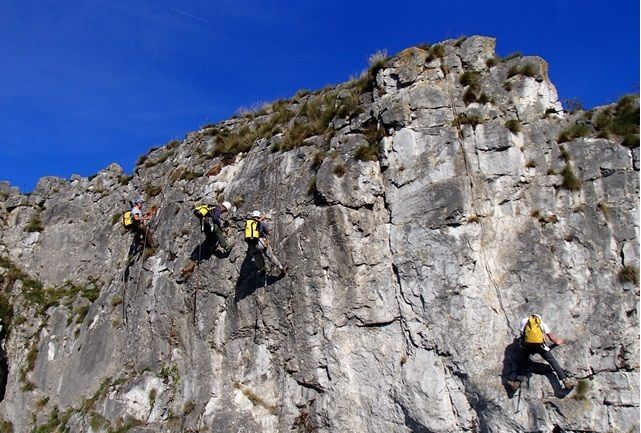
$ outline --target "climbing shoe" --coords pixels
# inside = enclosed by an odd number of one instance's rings
[[[521,386],[521,382],[517,380],[507,380],[508,387],[514,391],[517,391]]]
[[[569,378],[567,378],[563,380],[563,384],[566,389],[572,389],[576,386],[576,382],[574,379],[567,377]]]

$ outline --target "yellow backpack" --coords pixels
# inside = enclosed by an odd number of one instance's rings
[[[247,219],[245,225],[245,239],[246,241],[251,240],[257,240],[261,237],[260,236],[258,221],[257,221],[253,219]]]
[[[195,206],[194,210],[194,214],[200,219],[204,218],[209,213],[210,209],[208,205],[204,204],[200,204]]]
[[[121,221],[125,229],[130,229],[133,224],[134,221],[132,211],[128,211],[123,214]]]
[[[540,344],[544,344],[544,334],[541,328],[541,318],[537,316],[533,315],[528,318],[528,321],[524,329],[523,334],[523,340],[527,343]]]

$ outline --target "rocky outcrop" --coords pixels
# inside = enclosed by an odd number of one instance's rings
[[[392,432],[527,431],[627,432],[639,427],[639,334],[638,330],[639,180],[638,147],[627,147],[598,120],[604,111],[564,113],[542,59],[535,57],[495,58],[493,38],[474,37],[405,51],[390,59],[379,59],[359,80],[292,98],[190,134],[143,157],[130,178],[115,163],[91,178],[43,178],[29,196],[0,183],[1,262],[3,334],[8,360],[8,383],[0,409],[4,427],[19,432],[66,426],[70,431],[193,432],[199,431],[270,432],[388,431]],[[569,394],[540,361],[516,395],[505,384],[514,371],[515,342],[521,317],[537,311],[567,343],[553,351],[563,367],[580,381]],[[184,282],[179,273],[203,239],[191,210],[196,202],[232,201],[228,237],[235,247],[229,255],[215,252]],[[256,208],[271,214],[274,251],[290,267],[286,277],[260,276],[246,255],[241,231],[244,217]],[[134,193],[141,192],[158,209],[152,223],[160,248],[126,267],[130,238],[118,220]],[[589,131],[563,141],[558,135],[579,124]]]

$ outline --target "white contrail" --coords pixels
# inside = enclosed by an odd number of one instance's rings
[[[211,24],[216,24],[204,18],[199,17],[191,14],[182,10],[175,8],[172,7],[171,10],[181,14],[192,18],[201,21]]]

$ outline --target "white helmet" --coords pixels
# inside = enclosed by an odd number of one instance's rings
[[[231,208],[231,204],[228,201],[224,201],[222,204],[222,205],[228,212]]]
[[[261,216],[261,212],[257,210],[256,210],[252,212],[252,217],[257,218]]]

